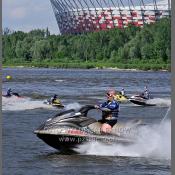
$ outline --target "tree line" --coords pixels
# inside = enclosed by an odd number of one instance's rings
[[[110,30],[91,33],[86,33],[79,35],[51,35],[48,29],[44,30],[38,29],[33,30],[27,33],[20,31],[11,31],[7,28],[3,30],[2,42],[3,48],[2,50],[3,64],[14,63],[28,63],[43,62],[47,63],[51,62],[57,64],[55,63],[68,62],[82,62],[87,63],[94,62],[109,63],[114,67],[118,67],[118,65],[123,64],[129,65],[130,64],[136,65],[140,63],[152,63],[157,64],[170,65],[171,41],[171,26],[169,18],[165,18],[153,24],[146,25],[142,28],[132,26],[122,29],[117,29],[117,28]]]

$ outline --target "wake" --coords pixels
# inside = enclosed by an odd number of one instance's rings
[[[14,96],[14,97],[7,98],[3,97],[2,98],[2,110],[5,111],[18,111],[31,109],[44,108],[49,109],[53,108],[53,107],[42,103],[44,102],[40,100],[32,100],[32,99],[27,97],[23,98],[19,98]]]
[[[93,155],[110,156],[114,156],[135,157],[145,157],[161,159],[166,159],[170,160],[171,156],[171,128],[170,121],[166,121],[166,122],[160,125],[146,126],[141,128],[138,132],[138,138],[137,138],[135,143],[131,145],[126,145],[118,144],[106,145],[98,142],[94,142],[83,144],[85,145],[81,145],[75,150],[78,152],[82,154]]]
[[[28,97],[22,98],[20,98],[13,96],[9,98],[3,97],[2,98],[2,110],[5,111],[17,111],[28,110],[41,108],[44,109],[53,109],[58,110],[59,108],[54,107],[50,105],[45,104],[44,105],[43,100],[34,100]],[[82,106],[78,103],[69,103],[71,104],[67,104],[64,109],[66,110],[74,108],[72,109],[78,109]]]
[[[163,107],[167,107],[171,106],[171,99],[167,98],[163,99],[164,98],[156,98],[152,99],[149,99],[147,102],[147,103],[152,104],[156,104],[156,106]]]
[[[143,126],[137,130],[135,143],[131,145],[126,145],[118,144],[106,145],[102,143],[96,142],[87,143],[83,145],[81,145],[75,150],[82,154],[93,155],[110,156],[114,156],[135,157],[145,157],[161,159],[165,159],[170,160],[171,156],[171,122],[170,120],[166,120],[160,124],[149,125],[147,126]]]

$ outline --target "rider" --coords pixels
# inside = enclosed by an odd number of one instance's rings
[[[147,86],[144,87],[144,91],[143,95],[144,93],[144,98],[147,99],[151,98],[150,97],[150,96]]]
[[[102,108],[110,110],[111,111],[106,111],[104,110],[102,114],[102,120],[100,122],[102,123],[101,132],[104,133],[110,133],[112,129],[112,128],[117,122],[118,115],[119,109],[119,104],[115,99],[114,101],[114,97],[116,94],[115,90],[110,90],[106,93],[107,97],[107,101],[99,105],[95,105],[95,108]]]
[[[121,95],[125,96],[125,91],[123,87],[121,91],[120,90]]]
[[[52,96],[50,100],[52,104],[53,104],[58,97],[58,95],[54,94],[53,98]]]
[[[11,97],[12,95],[12,89],[10,88],[8,88],[6,95],[7,97]]]

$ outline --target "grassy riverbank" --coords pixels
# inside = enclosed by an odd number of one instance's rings
[[[102,69],[110,68],[117,69],[129,69],[148,70],[156,70],[154,71],[161,70],[165,70],[170,71],[170,67],[171,67],[170,63],[167,63],[155,62],[155,60],[148,60],[150,61],[144,60],[137,60],[131,61],[128,63],[124,63],[120,62],[113,64],[113,63],[108,61],[94,62],[91,61],[83,62],[81,60],[71,61],[58,62],[54,61],[49,61],[45,60],[41,62],[36,61],[30,62],[5,62],[7,63],[3,64],[3,67],[35,67],[42,68],[40,67],[47,68],[76,68],[89,69],[93,68]]]

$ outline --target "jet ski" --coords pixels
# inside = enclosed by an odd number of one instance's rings
[[[130,97],[129,100],[131,102],[138,105],[145,106],[156,106],[156,104],[150,103],[149,104],[149,99],[148,99],[141,95],[134,95]]]
[[[128,98],[125,96],[120,94],[116,94],[118,95],[115,95],[114,99],[117,100],[117,101],[122,103],[123,102],[128,102]]]
[[[73,109],[62,111],[54,116],[53,118],[50,118],[34,131],[35,134],[42,140],[47,144],[52,147],[61,151],[70,150],[71,150],[81,144],[87,142],[91,142],[96,141],[101,142],[107,144],[117,143],[120,144],[132,144],[134,143],[134,139],[131,133],[133,133],[130,131],[136,131],[135,129],[141,124],[141,120],[137,120],[131,121],[127,123],[117,123],[117,124],[113,126],[112,131],[110,134],[101,134],[100,129],[102,124],[92,117],[87,116],[92,112],[89,112],[93,110],[93,109],[98,110],[100,109],[96,109],[91,105],[86,105],[79,110],[77,111]],[[138,134],[134,134],[134,138],[136,135]]]
[[[45,103],[43,104],[51,105],[55,107],[62,108],[64,108],[64,106],[59,99],[54,100],[54,102],[50,102],[52,101],[49,99],[48,99],[42,103]]]
[[[22,97],[18,94],[19,93],[13,92],[9,95],[5,94],[7,95],[2,95],[2,96],[7,98],[14,97],[14,96],[20,98]]]

